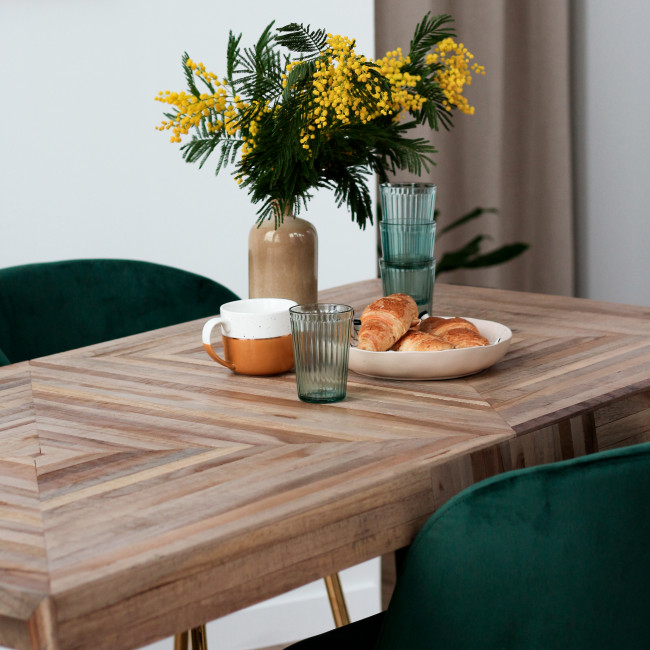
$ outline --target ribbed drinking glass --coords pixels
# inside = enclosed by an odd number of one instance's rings
[[[380,185],[380,192],[382,212],[381,220],[387,223],[430,223],[434,221],[435,202],[437,189],[436,185],[428,183],[385,183]]]
[[[404,293],[410,295],[416,302],[419,313],[426,312],[432,316],[435,273],[435,259],[423,263],[402,265],[390,263],[381,258],[380,266],[382,285],[382,291],[384,296],[396,293]]]
[[[353,319],[353,308],[347,305],[316,303],[290,307],[290,316],[298,396],[302,401],[314,403],[328,403],[343,400],[346,395],[350,342]]]
[[[436,223],[390,223],[382,221],[380,225],[381,244],[383,259],[392,264],[404,265],[409,264],[422,264],[428,262],[434,258],[434,250]]]

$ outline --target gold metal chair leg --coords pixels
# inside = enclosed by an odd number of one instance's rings
[[[350,620],[347,608],[338,573],[336,573],[324,578],[330,604],[332,611],[335,624],[337,628],[349,624]]]
[[[207,639],[206,626],[202,625],[191,629],[190,633],[192,645],[192,650],[207,650]]]
[[[337,573],[324,578],[330,604],[336,627],[341,627],[350,623],[347,607],[338,574]],[[178,634],[174,637],[174,650],[189,650],[188,645],[188,640],[191,639],[191,650],[207,650],[207,639],[206,626],[203,625],[196,628],[191,629],[189,633],[185,632]]]
[[[174,650],[189,650],[188,645],[189,635],[187,631],[186,631],[179,634],[175,635],[174,640]]]

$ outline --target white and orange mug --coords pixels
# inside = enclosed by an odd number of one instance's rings
[[[297,304],[292,300],[273,298],[254,298],[256,299],[238,300],[223,304],[220,309],[220,316],[208,320],[203,327],[202,339],[205,350],[211,358],[236,373],[248,375],[273,375],[285,372],[293,368],[294,364],[289,308]],[[213,349],[211,341],[211,332],[217,325],[221,326],[222,339],[225,358],[221,358]]]

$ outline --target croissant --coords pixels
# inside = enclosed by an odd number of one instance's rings
[[[473,331],[478,334],[479,332],[478,328],[469,321],[461,317],[446,318],[434,317],[429,317],[421,322],[418,328],[419,330],[442,337],[450,330],[462,327]]]
[[[390,349],[396,341],[404,335],[414,321],[417,322],[418,314],[417,306],[412,297],[406,294],[397,293],[378,299],[367,306],[361,314],[361,325],[358,335],[358,349],[373,351],[385,351]]]
[[[452,344],[445,341],[442,338],[416,330],[410,330],[396,342],[391,349],[397,351],[439,351],[453,348]]]
[[[417,328],[419,330],[431,334],[436,327],[444,323],[447,319],[440,317],[433,316],[429,316],[421,321]]]
[[[488,339],[483,336],[479,333],[464,327],[451,329],[444,334],[444,340],[449,343],[455,348],[465,348],[490,345]]]

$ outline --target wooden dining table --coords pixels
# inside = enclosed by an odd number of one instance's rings
[[[497,473],[650,439],[650,309],[566,297],[436,284],[433,312],[497,321],[513,330],[511,348],[502,360],[476,375],[445,381],[401,381],[349,373],[347,399],[327,406],[300,402],[293,372],[273,377],[238,376],[214,363],[201,348],[201,320],[0,368],[0,646],[61,650],[134,648],[174,634],[409,544],[429,515],[465,487]],[[379,280],[369,280],[321,292],[320,301],[350,303],[357,312],[382,294]]]

